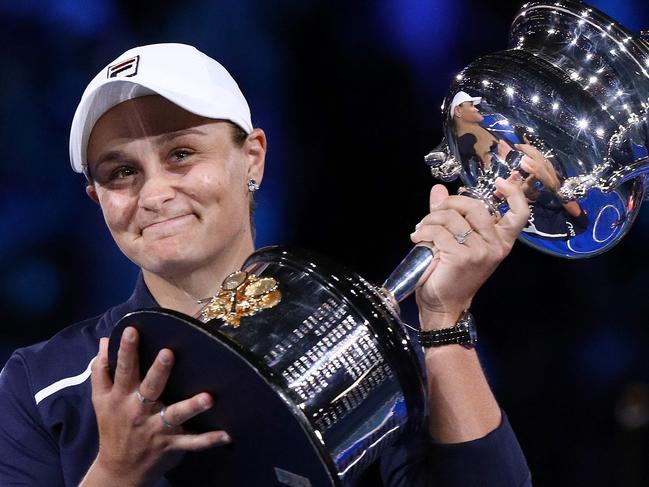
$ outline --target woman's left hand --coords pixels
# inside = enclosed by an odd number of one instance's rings
[[[506,198],[510,210],[498,221],[492,216],[481,201],[463,196],[450,196],[443,185],[435,185],[430,192],[430,212],[417,226],[410,239],[416,244],[431,247],[435,253],[433,261],[420,281],[421,285],[415,293],[420,312],[421,327],[425,329],[452,327],[464,310],[468,308],[476,292],[510,251],[517,237],[529,218],[529,208],[519,181],[497,178],[496,183],[497,190]],[[461,235],[466,235],[463,244]]]
[[[547,159],[537,148],[530,144],[516,144],[516,149],[522,152],[524,156],[521,162],[521,168],[530,174],[530,176],[523,186],[524,192],[527,186],[532,187],[534,181],[538,180],[543,184],[544,188],[554,193],[559,191],[561,184],[553,165]]]

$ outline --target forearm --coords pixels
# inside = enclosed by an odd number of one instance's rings
[[[484,375],[475,350],[469,350],[460,345],[447,345],[427,349],[425,356],[429,406],[429,431],[432,439],[439,443],[458,443],[480,438],[497,428],[501,420],[501,412]]]
[[[581,207],[578,203],[574,201],[569,201],[571,202],[562,202],[562,204],[566,212],[572,217],[577,218],[582,215],[583,211]],[[557,197],[559,197],[558,194]]]
[[[458,443],[481,438],[498,427],[501,421],[501,412],[484,374],[476,351],[457,344],[426,348],[425,360],[429,409],[429,430],[431,438],[437,443]],[[422,329],[444,328],[452,326],[457,319],[442,318],[421,313],[420,316]]]

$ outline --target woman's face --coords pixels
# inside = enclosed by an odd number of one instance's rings
[[[100,204],[107,225],[115,241],[124,254],[139,266],[158,275],[171,277],[196,270],[214,263],[242,245],[251,242],[247,180],[251,178],[261,182],[265,151],[265,136],[261,130],[255,128],[241,148],[233,144],[231,124],[194,115],[158,96],[147,96],[127,101],[106,112],[95,125],[89,139],[87,157],[92,182],[87,187],[88,194]]]
[[[484,118],[477,107],[471,101],[467,101],[460,104],[456,109],[456,117],[461,118],[464,122],[473,123],[478,123],[483,122]]]

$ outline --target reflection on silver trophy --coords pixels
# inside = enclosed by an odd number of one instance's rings
[[[457,75],[443,104],[445,135],[444,142],[426,157],[434,176],[447,181],[460,177],[465,186],[464,193],[484,199],[494,212],[507,210],[492,196],[493,180],[517,170],[525,177],[524,187],[531,209],[530,220],[521,237],[523,241],[545,252],[569,258],[589,257],[609,249],[625,235],[637,214],[646,191],[646,174],[649,170],[648,130],[649,86],[649,45],[602,13],[579,2],[529,2],[522,7],[510,30],[510,49],[478,58]]]

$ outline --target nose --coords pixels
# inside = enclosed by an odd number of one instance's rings
[[[147,174],[140,190],[139,199],[139,206],[147,210],[158,211],[162,209],[166,203],[172,200],[175,196],[175,190],[171,181],[163,171],[157,170],[152,173]]]

